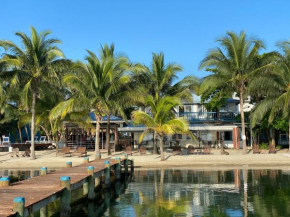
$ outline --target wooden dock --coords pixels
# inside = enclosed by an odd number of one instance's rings
[[[134,165],[133,161],[129,160],[128,161],[127,156],[123,159],[117,159],[109,160],[103,159],[92,162],[86,163],[73,167],[65,168],[49,174],[39,176],[26,180],[14,183],[6,187],[0,187],[0,217],[15,216],[28,216],[39,210],[44,209],[44,212],[41,212],[41,217],[46,217],[46,206],[58,198],[64,197],[64,192],[68,190],[71,191],[86,184],[87,185],[90,180],[100,179],[101,176],[105,175],[105,182],[109,187],[110,181],[110,170],[114,170],[116,175],[116,173],[121,172],[121,165],[124,165],[124,172],[128,172],[128,165],[131,164],[131,170],[133,169]],[[19,215],[15,209],[15,201],[14,199],[20,197],[25,197],[24,213]],[[70,189],[65,187],[61,187],[61,177],[70,177]],[[61,213],[61,216],[70,216],[64,213]],[[89,172],[87,171],[93,167],[93,171]],[[96,186],[94,181],[93,190]]]

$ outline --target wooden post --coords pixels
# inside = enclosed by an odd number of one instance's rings
[[[60,204],[60,216],[63,217],[69,217],[70,215],[71,209],[70,205],[71,201],[71,188],[70,184],[71,180],[69,176],[64,176],[60,178],[60,186],[65,188],[63,190],[61,193]]]
[[[24,217],[25,207],[25,198],[23,197],[17,197],[13,199],[13,211],[17,213],[16,216],[19,217]]]
[[[41,167],[40,175],[46,175],[47,173],[47,167]]]
[[[110,188],[110,162],[108,161],[103,162],[105,163],[105,186],[106,188]]]
[[[88,200],[94,200],[95,194],[94,195],[95,183],[94,172],[94,168],[93,166],[89,166],[88,168],[87,166],[87,172],[89,176],[90,174],[90,177],[88,179]]]
[[[96,154],[95,157],[96,162],[97,160],[101,159],[101,154]]]
[[[66,167],[72,167],[72,162],[66,162]]]
[[[132,158],[131,163],[131,177],[133,175],[134,171],[134,160]]]
[[[3,177],[1,178],[0,179],[0,187],[6,187],[10,185],[10,178],[8,177]]]
[[[85,157],[84,159],[84,163],[89,163],[89,157]]]
[[[125,170],[125,174],[128,174],[128,155],[126,154],[124,155],[125,161],[124,162]]]
[[[45,206],[41,208],[40,211],[40,217],[47,217],[47,206]]]
[[[41,208],[40,211],[40,217],[47,217],[47,206],[45,206]],[[45,167],[41,167],[40,175],[46,175],[47,173],[47,168]]]
[[[232,135],[233,139],[232,137],[233,141],[233,149],[236,149],[236,140],[237,142],[236,137],[236,130],[234,126],[233,131],[233,137]]]
[[[121,180],[121,167],[120,158],[119,157],[115,159],[117,164],[116,167],[116,180]]]

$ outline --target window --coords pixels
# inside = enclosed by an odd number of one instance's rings
[[[232,140],[232,131],[227,131],[225,132],[224,133],[224,138],[225,142],[227,140]]]
[[[192,106],[188,105],[186,106],[185,107],[185,112],[192,112]]]
[[[176,140],[177,137],[180,141],[182,138],[182,134],[173,134],[172,136],[172,140]]]

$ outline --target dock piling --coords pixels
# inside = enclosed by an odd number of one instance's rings
[[[13,211],[17,213],[16,216],[19,217],[24,217],[25,205],[25,198],[23,197],[17,197],[13,199]]]
[[[72,167],[72,162],[66,162],[66,167]]]
[[[89,176],[90,174],[90,177],[88,179],[88,200],[94,200],[95,194],[94,195],[95,183],[94,172],[94,168],[93,166],[89,166],[88,168],[87,166],[87,172]]]
[[[124,155],[125,161],[124,162],[125,170],[125,174],[128,174],[128,155],[126,154]]]
[[[89,163],[89,157],[85,157],[84,159],[84,163]]]
[[[121,165],[120,161],[121,163],[120,159],[121,160],[119,157],[115,159],[117,164],[116,167],[116,180],[120,180],[121,178]]]
[[[95,160],[97,160],[101,159],[101,154],[96,154],[95,156]]]
[[[64,176],[60,178],[60,186],[66,188],[62,191],[60,201],[61,202],[60,209],[60,216],[63,217],[69,217],[70,215],[71,210],[70,206],[71,200],[71,185],[70,187],[71,180],[69,176]]]
[[[0,187],[8,187],[10,184],[10,178],[8,177],[3,177],[1,178],[0,179]]]
[[[131,175],[133,175],[134,171],[134,160],[132,158],[131,163]]]
[[[46,175],[47,173],[47,167],[41,167],[40,175]]]
[[[103,162],[105,163],[105,172],[104,170],[105,174],[105,184],[106,188],[110,188],[110,183],[111,185],[110,180],[110,162],[108,161]]]

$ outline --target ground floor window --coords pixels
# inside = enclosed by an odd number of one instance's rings
[[[228,141],[226,140],[232,140],[232,131],[225,131],[224,134],[224,140]]]

